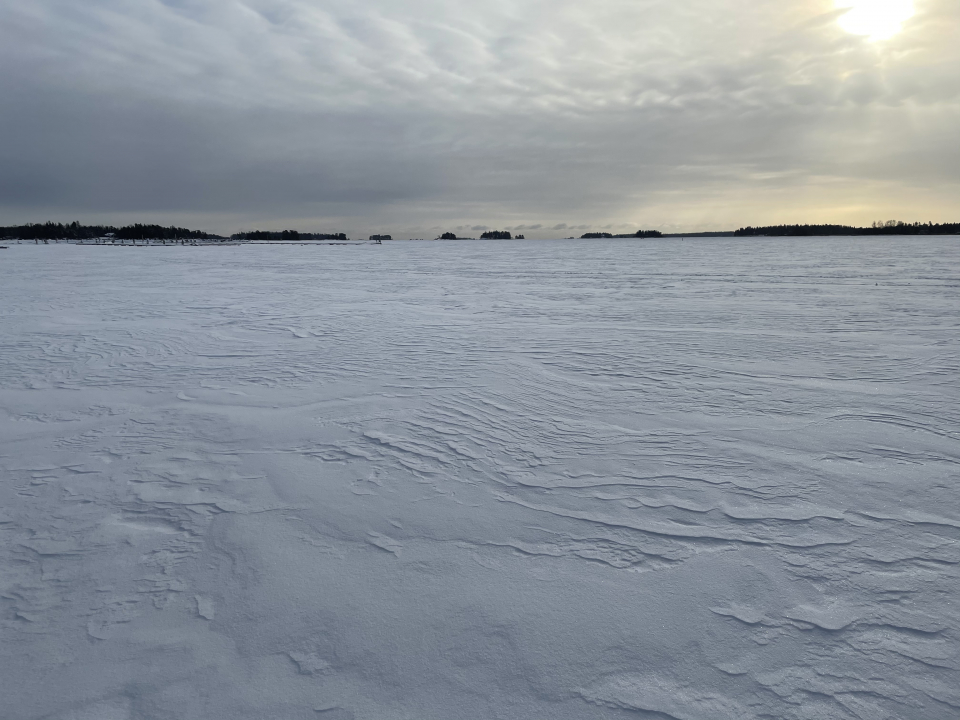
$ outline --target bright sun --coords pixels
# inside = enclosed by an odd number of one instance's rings
[[[866,36],[873,40],[884,40],[896,35],[901,29],[901,24],[914,15],[914,0],[834,0],[837,8],[850,8],[839,20],[840,26],[849,33]]]

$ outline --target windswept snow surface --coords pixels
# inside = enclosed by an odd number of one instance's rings
[[[550,720],[951,719],[960,717],[960,244],[957,238],[812,239],[411,243],[353,247],[96,247],[13,245],[0,256],[0,715],[5,720]]]

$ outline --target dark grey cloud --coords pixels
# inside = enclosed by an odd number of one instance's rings
[[[0,223],[45,218],[137,218],[199,223],[221,232],[252,225],[383,230],[419,237],[436,228],[510,227],[540,237],[587,228],[674,227],[680,229],[780,221],[866,221],[891,214],[904,219],[946,219],[960,215],[960,151],[955,139],[960,103],[960,7],[951,0],[916,0],[916,13],[893,38],[878,42],[844,32],[833,0],[604,0],[588,4],[560,0],[440,1],[172,0],[132,3],[125,0],[39,0],[29,3],[0,0],[0,164]]]

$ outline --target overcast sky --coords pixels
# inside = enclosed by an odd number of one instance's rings
[[[829,0],[157,0],[0,0],[0,225],[48,219],[115,222],[135,220],[182,224],[222,233],[258,227],[431,237],[444,229],[468,235],[485,226],[549,238],[602,229],[731,229],[746,224],[813,222],[867,223],[877,219],[960,221],[960,1],[914,0],[913,15],[899,25],[883,12],[910,15],[909,0],[847,0],[848,11]]]

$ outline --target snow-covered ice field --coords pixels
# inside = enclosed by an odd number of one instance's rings
[[[352,247],[91,247],[14,245],[0,254],[0,715],[3,720],[666,720],[957,720],[960,707],[960,238],[828,238],[818,239],[405,243]]]

